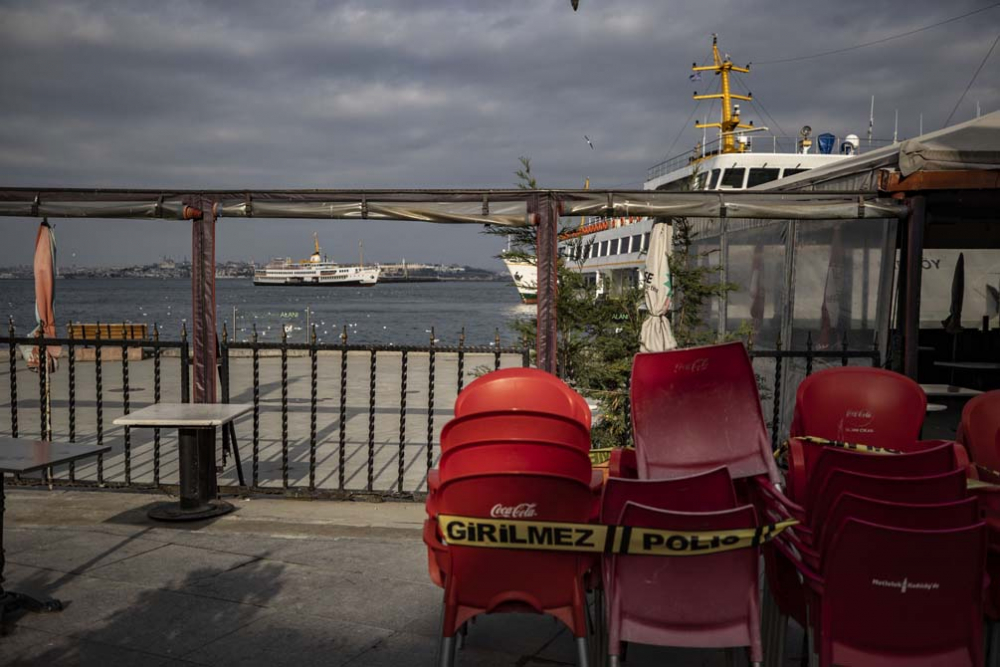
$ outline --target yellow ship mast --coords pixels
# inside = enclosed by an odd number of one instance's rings
[[[320,254],[320,246],[318,242],[318,235],[315,231],[314,234],[314,253],[316,254]]]
[[[696,128],[717,128],[721,130],[722,144],[721,153],[735,153],[744,151],[743,145],[737,146],[735,135],[736,129],[753,129],[752,121],[748,124],[741,124],[738,106],[734,108],[731,100],[753,101],[751,95],[744,96],[731,92],[730,77],[730,72],[749,73],[749,65],[745,68],[734,65],[727,54],[724,59],[720,54],[717,44],[717,35],[713,34],[713,64],[708,66],[699,66],[695,62],[692,67],[693,72],[714,71],[717,76],[721,76],[721,93],[699,95],[695,92],[693,100],[720,99],[722,102],[721,123],[696,123]]]

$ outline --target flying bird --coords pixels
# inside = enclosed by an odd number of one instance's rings
[[[591,148],[592,150],[594,149],[594,145],[593,144],[587,135],[584,135],[584,137],[587,143]]]

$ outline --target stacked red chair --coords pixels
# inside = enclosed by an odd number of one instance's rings
[[[938,665],[982,665],[981,622],[984,577],[985,525],[979,521],[978,501],[967,492],[968,461],[963,449],[947,441],[917,441],[927,401],[919,386],[907,378],[879,369],[840,368],[819,372],[803,382],[798,391],[792,435],[839,440],[907,453],[864,453],[793,439],[788,450],[787,497],[774,487],[761,494],[770,520],[792,516],[803,522],[764,549],[769,592],[778,609],[765,610],[768,649],[780,654],[788,615],[808,629],[819,664]],[[926,596],[919,601],[901,597],[906,590]],[[926,611],[913,612],[915,604]]]
[[[993,484],[1000,484],[1000,389],[978,395],[967,402],[964,407],[959,428],[959,439],[967,448],[979,478]],[[991,581],[991,588],[986,607],[987,616],[991,622],[990,646],[994,659],[1000,662],[1000,489],[987,487],[977,490],[982,501],[989,532],[989,551],[987,555],[987,568]]]
[[[457,635],[476,615],[509,612],[546,613],[564,622],[576,638],[580,664],[587,665],[586,583],[588,573],[597,568],[593,555],[554,551],[519,551],[449,546],[437,528],[436,517],[440,514],[485,518],[498,518],[585,523],[596,519],[602,475],[590,465],[590,409],[580,396],[557,378],[539,370],[505,369],[481,377],[465,388],[456,401],[455,416],[442,431],[439,467],[429,472],[427,510],[424,534],[432,580],[445,589],[441,652],[443,665],[453,665]]]
[[[611,555],[603,559],[603,583],[607,599],[608,653],[612,667],[620,665],[624,642],[704,648],[748,647],[752,663],[757,664],[763,660],[759,629],[757,550],[747,549],[691,557],[653,558],[645,556]],[[604,523],[679,531],[716,531],[756,526],[756,513],[752,505],[740,505],[727,469],[721,468],[681,478],[650,480],[609,479],[602,496],[601,519]]]
[[[634,459],[627,453],[612,456],[612,478],[607,481],[602,519],[609,523],[635,520],[642,525],[679,530],[709,530],[756,527],[759,514],[749,502],[754,498],[753,487],[762,480],[776,485],[780,478],[772,456],[752,365],[743,345],[739,342],[656,353],[642,353],[635,356],[631,381],[632,422],[635,444]],[[757,588],[758,549],[745,550],[684,558],[651,559],[634,556],[615,556],[605,559],[605,584],[608,599],[609,653],[615,662],[625,642],[710,648],[746,646],[755,665],[762,660]],[[640,481],[630,485],[662,483],[693,487],[680,502],[668,495],[651,499],[614,478],[634,470]],[[659,584],[642,586],[643,578],[632,573],[650,574],[660,572]],[[691,592],[690,596],[676,594],[680,590]]]

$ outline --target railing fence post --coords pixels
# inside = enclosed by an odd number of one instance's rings
[[[314,492],[315,488],[317,449],[317,413],[318,391],[318,358],[316,324],[311,325],[309,354],[310,358],[310,430],[309,453],[309,490]]]
[[[10,317],[8,325],[9,347],[10,407],[12,437],[18,438],[18,410],[17,387],[17,349],[15,340],[16,332],[14,324],[13,317]]]
[[[434,420],[435,361],[435,328],[431,327],[428,357],[428,398],[427,421],[427,445],[426,466],[427,472],[433,468],[434,455],[433,448]]]
[[[252,466],[252,487],[257,488],[259,484],[259,466],[260,458],[259,453],[260,431],[260,386],[258,333],[255,322],[252,326],[251,344],[252,356],[253,407]]]
[[[281,465],[282,487],[287,490],[289,483],[289,475],[288,466],[289,462],[288,441],[288,362],[287,333],[283,326],[281,337],[281,382]]]
[[[406,413],[408,370],[408,352],[403,349],[401,359],[401,373],[399,439],[397,482],[397,493],[402,493],[403,489],[405,466],[405,451]]]
[[[338,488],[342,491],[345,487],[346,436],[346,402],[348,371],[348,331],[345,324],[340,336],[341,344],[340,369],[339,408],[339,435],[338,458]]]
[[[154,321],[153,326],[154,383],[154,403],[157,404],[161,401],[161,352],[158,329],[158,325]],[[160,482],[161,446],[161,434],[159,428],[154,428],[153,433],[154,438],[153,449],[153,478],[155,486],[159,486]]]
[[[68,351],[68,408],[69,430],[68,437],[70,443],[75,442],[76,438],[75,374],[76,373],[75,362],[75,352],[74,337],[72,323],[67,324],[67,332],[69,340]],[[75,462],[70,462],[68,469],[70,483],[75,482],[75,473],[76,471]]]
[[[123,321],[122,326],[121,353],[122,357],[122,380],[123,402],[123,411],[125,415],[129,414],[130,405],[129,369],[127,329]],[[131,449],[130,426],[124,426],[124,465],[125,481],[126,485],[131,485]]]

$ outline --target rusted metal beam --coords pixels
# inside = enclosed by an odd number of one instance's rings
[[[216,302],[215,279],[215,219],[213,202],[201,198],[186,202],[189,207],[200,209],[202,215],[192,220],[192,293],[193,399],[194,403],[216,403]]]
[[[886,170],[880,174],[880,189],[887,192],[913,192],[931,190],[963,190],[996,189],[1000,188],[1000,171],[994,170],[977,170],[923,171],[914,173],[907,177],[903,177],[900,173]]]
[[[909,198],[910,214],[906,221],[907,231],[906,265],[900,269],[906,271],[905,294],[904,347],[904,374],[917,381],[918,361],[920,303],[924,238],[926,223],[926,197],[919,195]]]
[[[557,374],[557,278],[559,202],[548,193],[535,196],[529,201],[529,211],[537,222],[536,248],[537,318],[536,339],[537,367],[550,373]]]

